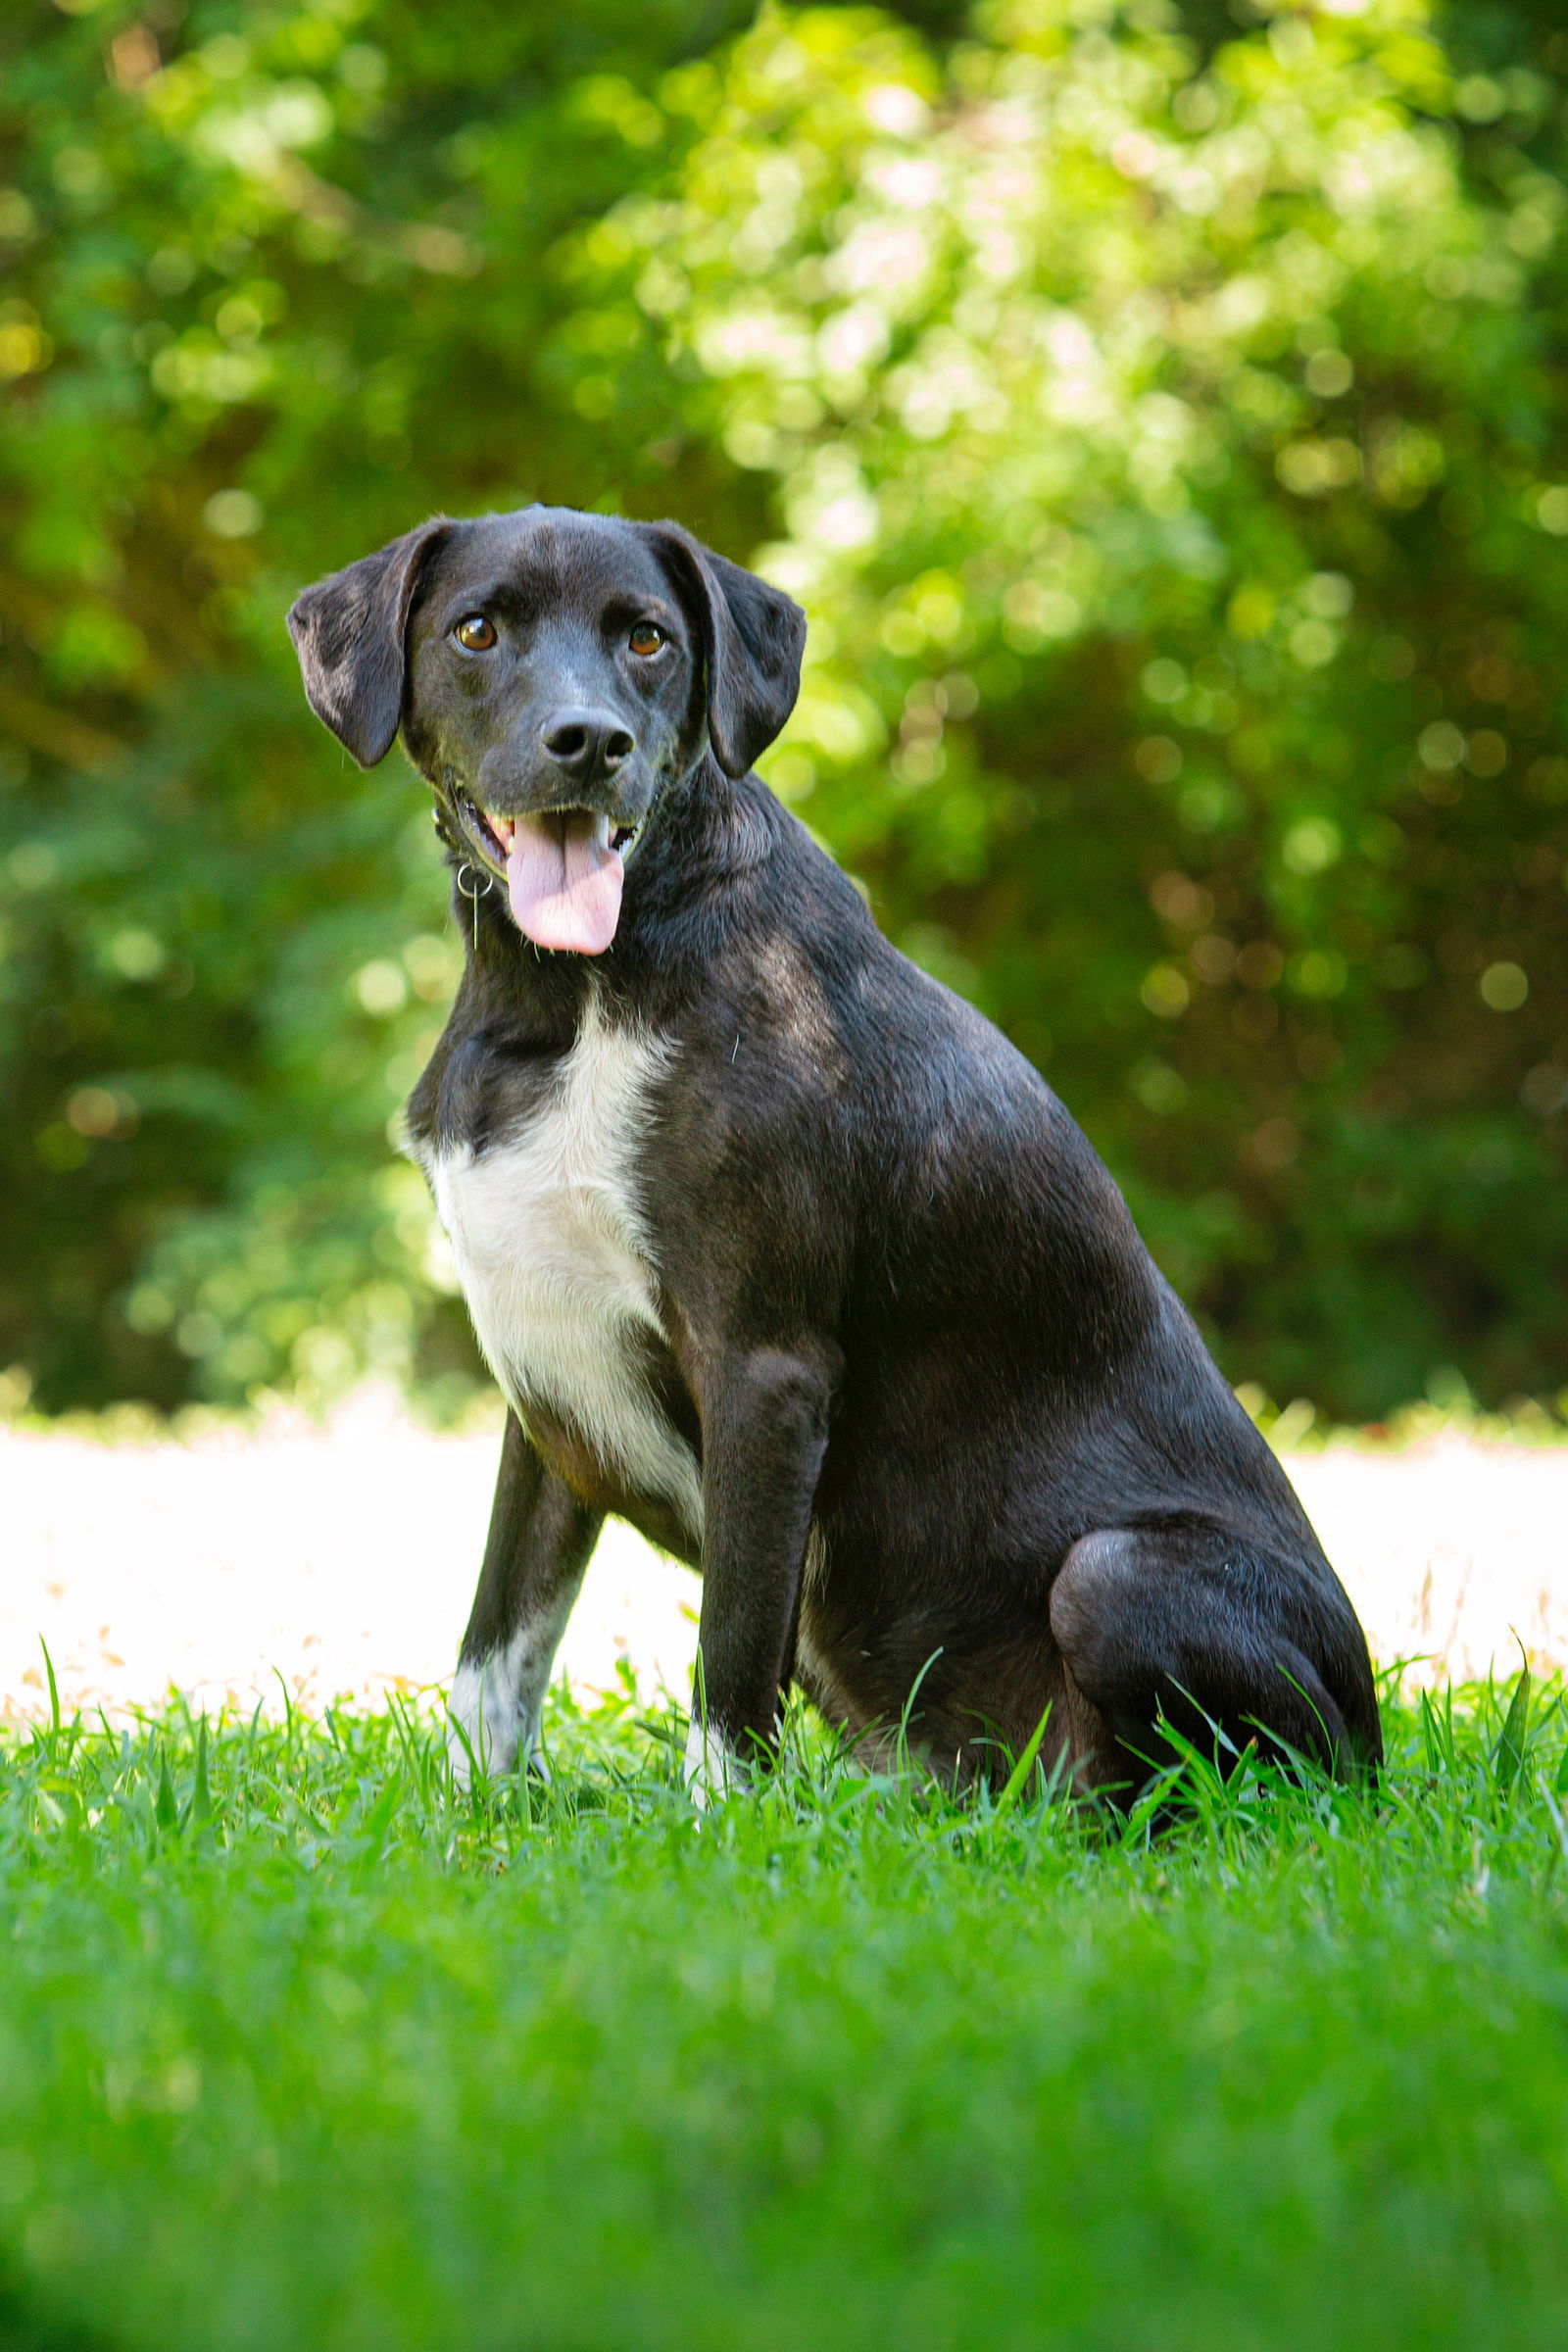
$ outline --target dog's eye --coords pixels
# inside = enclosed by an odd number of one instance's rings
[[[458,623],[454,632],[459,643],[468,651],[481,652],[490,650],[497,644],[497,631],[485,615],[475,613],[466,616]]]
[[[666,634],[655,623],[645,620],[634,625],[628,639],[630,650],[640,657],[649,658],[658,653],[666,642]]]

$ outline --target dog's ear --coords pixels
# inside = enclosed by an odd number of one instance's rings
[[[310,706],[365,768],[378,763],[391,747],[399,728],[406,677],[406,630],[421,567],[452,526],[440,515],[303,592],[287,615]]]
[[[674,522],[650,526],[672,563],[699,629],[706,674],[708,729],[714,757],[727,776],[743,776],[786,724],[798,697],[807,624],[805,612],[787,595],[707,548]]]

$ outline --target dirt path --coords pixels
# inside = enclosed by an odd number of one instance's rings
[[[278,1677],[307,1703],[444,1682],[466,1615],[489,1506],[497,1438],[431,1437],[376,1396],[361,1398],[324,1430],[286,1420],[254,1432],[217,1430],[188,1443],[106,1445],[70,1432],[0,1432],[0,1718],[34,1715],[48,1708],[39,1636],[48,1642],[66,1707],[147,1705],[176,1687],[203,1701],[279,1699]],[[1288,1466],[1359,1610],[1379,1660],[1421,1657],[1421,1680],[1510,1672],[1521,1640],[1538,1667],[1568,1667],[1568,1448],[1478,1444],[1449,1436],[1395,1452],[1341,1446],[1289,1457]],[[616,1526],[601,1544],[567,1636],[561,1663],[579,1689],[609,1685],[623,1654],[645,1684],[685,1690],[694,1644],[698,1583]]]

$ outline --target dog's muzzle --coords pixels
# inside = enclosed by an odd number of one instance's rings
[[[625,858],[635,843],[641,824],[618,819],[610,812],[568,804],[514,815],[485,811],[450,773],[437,791],[436,830],[461,857],[506,888],[510,911],[519,930],[537,946],[557,952],[599,955],[612,945],[619,918]]]

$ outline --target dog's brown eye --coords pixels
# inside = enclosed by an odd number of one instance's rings
[[[480,652],[491,650],[497,642],[497,633],[492,623],[483,614],[470,614],[459,622],[454,633],[459,641],[466,650]]]
[[[660,651],[666,641],[665,632],[650,621],[639,621],[631,630],[628,642],[632,653],[647,659]]]

